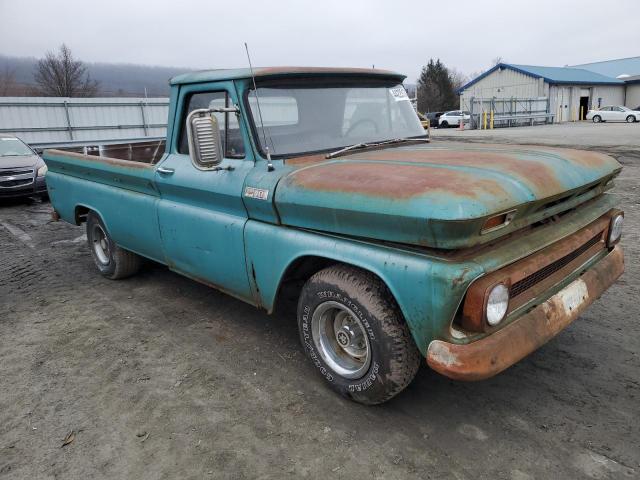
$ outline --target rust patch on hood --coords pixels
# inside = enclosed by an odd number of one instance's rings
[[[573,163],[588,167],[602,167],[606,165],[612,165],[618,162],[612,157],[603,153],[591,151],[571,149],[566,148],[548,147],[532,146],[527,148],[533,149],[537,151],[558,155],[563,158],[568,160]]]
[[[312,164],[316,164],[325,161],[327,161],[326,156],[326,152],[321,154],[315,154],[297,157],[294,157],[286,159],[286,164],[294,166],[302,166]]]
[[[524,183],[542,196],[552,195],[564,189],[553,168],[541,161],[535,159],[515,157],[507,153],[487,151],[426,149],[424,150],[392,150],[380,151],[352,156],[350,158],[355,159],[389,161],[398,161],[414,163],[421,163],[450,166],[461,166],[481,169],[487,171],[493,171],[514,177],[519,181]]]
[[[423,165],[402,165],[390,163],[362,162],[353,163],[333,163],[325,168],[321,166],[299,170],[286,179],[293,184],[312,190],[333,192],[356,193],[376,197],[388,197],[396,199],[404,199],[414,197],[429,192],[439,191],[451,196],[474,198],[484,195],[492,195],[502,198],[509,198],[509,195],[497,180],[483,178],[473,173]]]
[[[392,196],[409,197],[430,189],[446,188],[450,192],[472,197],[473,193],[465,194],[465,189],[481,185],[494,191],[495,185],[491,177],[503,177],[503,183],[521,183],[539,198],[548,198],[568,190],[567,175],[578,174],[587,176],[592,168],[591,177],[596,178],[608,171],[613,173],[622,167],[611,157],[597,152],[548,147],[500,145],[472,146],[459,144],[441,148],[385,148],[380,150],[364,152],[351,152],[331,161],[332,182],[324,182],[322,178],[329,174],[329,166],[322,168],[326,161],[324,154],[315,154],[287,159],[286,163],[295,167],[318,165],[319,169],[313,168],[295,173],[292,182],[320,190],[339,191],[358,191],[379,196]],[[354,160],[360,167],[344,167]],[[378,176],[382,177],[377,182],[373,179]],[[423,169],[433,165],[429,171]],[[344,177],[336,180],[337,175]]]

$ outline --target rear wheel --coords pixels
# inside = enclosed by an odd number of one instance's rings
[[[629,123],[634,123],[636,121],[636,117],[633,115],[629,115],[628,117],[627,115],[626,122]]]
[[[595,115],[592,120],[594,124],[595,123],[600,123],[602,120],[601,116],[597,115]]]
[[[99,216],[92,212],[87,215],[86,229],[87,233],[87,238],[93,260],[101,274],[106,277],[114,280],[128,277],[134,274],[139,270],[141,263],[141,257],[134,253],[123,249],[115,244],[109,235],[107,230]]]
[[[342,395],[360,403],[375,404],[385,402],[403,390],[413,379],[419,367],[420,355],[397,304],[383,282],[371,273],[349,266],[340,265],[327,268],[313,275],[304,286],[298,304],[298,318],[301,340],[306,353],[330,387]]]

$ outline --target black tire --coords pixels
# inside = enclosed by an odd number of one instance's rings
[[[602,120],[601,116],[597,115],[595,115],[592,119],[593,123],[600,123]]]
[[[303,287],[298,304],[298,322],[301,340],[306,353],[330,387],[340,394],[357,402],[369,405],[383,403],[401,392],[414,378],[418,370],[421,357],[397,304],[384,283],[373,274],[351,266],[336,265],[315,273]],[[366,343],[368,364],[363,361],[360,374],[352,378],[346,377],[337,371],[328,360],[327,350],[319,339],[318,328],[325,308],[344,309],[350,311],[345,315],[361,326],[361,339]],[[338,329],[334,338],[328,341],[336,351],[340,351],[339,336],[342,329]],[[333,316],[333,332],[338,315]],[[353,359],[350,355],[342,351],[340,355]]]
[[[628,115],[626,118],[626,122],[629,123],[634,123],[636,121],[636,117],[633,115]]]
[[[446,121],[441,121],[443,122],[439,125],[443,128],[448,128],[449,126],[449,125],[448,121],[444,120]]]
[[[96,266],[102,275],[110,279],[115,280],[128,277],[138,272],[141,265],[141,257],[134,253],[123,249],[115,244],[111,238],[104,224],[99,216],[93,212],[89,212],[87,216],[86,227],[87,238],[92,257]]]

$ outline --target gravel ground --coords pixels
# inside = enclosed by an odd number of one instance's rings
[[[628,271],[583,317],[534,354],[491,380],[475,383],[453,382],[423,367],[412,385],[393,401],[379,407],[366,407],[346,401],[329,391],[302,354],[292,313],[270,317],[232,298],[177,275],[158,265],[149,264],[134,278],[116,282],[102,278],[92,264],[82,228],[49,220],[50,204],[37,202],[1,202],[0,210],[0,478],[30,479],[121,478],[149,479],[164,478],[344,478],[425,479],[638,478],[640,474],[640,337],[636,332],[639,311],[640,157],[623,156],[624,170],[615,190],[626,212],[625,244]]]

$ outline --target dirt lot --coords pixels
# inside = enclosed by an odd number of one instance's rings
[[[384,406],[366,407],[345,401],[328,390],[303,356],[292,315],[269,317],[236,300],[149,263],[134,279],[116,282],[103,279],[94,268],[81,228],[50,220],[48,203],[1,202],[0,212],[0,478],[138,478],[343,478],[426,479],[636,478],[640,477],[640,337],[637,333],[640,291],[640,157],[620,156],[625,168],[615,190],[626,212],[625,244],[627,260],[627,274],[575,324],[528,358],[492,380],[476,383],[453,382],[423,367],[414,382],[404,393]],[[62,448],[64,438],[73,430],[73,441]]]

